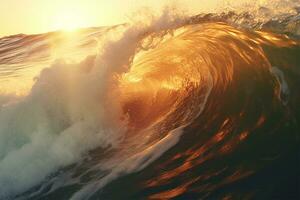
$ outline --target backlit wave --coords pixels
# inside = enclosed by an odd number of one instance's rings
[[[52,33],[44,35],[11,37],[9,45],[4,44],[0,65],[9,64],[13,69],[1,72],[1,82],[12,81],[0,90],[0,198],[17,199],[52,198],[89,199],[170,199],[175,198],[192,199],[199,197],[210,199],[225,199],[255,196],[256,191],[243,188],[235,194],[230,187],[268,167],[273,160],[279,160],[297,147],[297,121],[299,117],[298,94],[299,76],[299,42],[295,30],[290,34],[274,33],[261,28],[245,27],[242,22],[239,27],[223,15],[202,16],[187,18],[175,16],[166,11],[160,18],[144,24],[128,25],[96,30],[85,30],[78,35],[83,40],[64,43],[55,52],[75,61],[55,60],[56,56],[50,53],[56,49],[45,40],[58,39],[53,44],[59,45],[60,37]],[[38,76],[33,82],[24,84],[27,89],[20,95],[8,90],[17,82],[22,86],[22,69]],[[123,193],[113,192],[120,184],[129,192]],[[61,189],[70,188],[70,193],[60,196]],[[50,67],[40,69],[39,64],[52,63]],[[22,60],[29,50],[31,60]],[[32,50],[21,49],[20,41]],[[127,181],[128,176],[136,177],[135,181]],[[272,147],[265,148],[268,142],[273,143]],[[95,46],[99,46],[99,51],[95,52]],[[237,15],[244,20],[248,17]],[[29,63],[34,67],[24,67]],[[132,188],[139,189],[132,192]]]

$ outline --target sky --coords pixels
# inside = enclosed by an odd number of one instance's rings
[[[102,26],[119,24],[128,21],[131,14],[145,7],[155,10],[159,10],[166,5],[177,5],[194,14],[205,8],[210,8],[214,6],[218,3],[218,0],[0,0],[0,37],[3,36],[22,33],[28,34],[41,33],[62,29],[69,30],[81,27]]]

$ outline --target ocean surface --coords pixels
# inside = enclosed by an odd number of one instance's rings
[[[166,9],[159,15],[152,18],[116,26],[87,28],[69,32],[60,31],[33,35],[19,34],[0,38],[0,200],[79,200],[83,199],[118,200],[160,199],[193,200],[199,199],[218,200],[244,199],[297,200],[300,196],[300,1],[273,1],[265,6],[230,7],[213,13],[206,12],[193,16],[187,16],[173,9]]]

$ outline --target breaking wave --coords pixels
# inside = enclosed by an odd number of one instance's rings
[[[277,194],[280,182],[288,183],[282,174],[290,178],[299,171],[296,163],[299,150],[299,61],[299,9],[294,8],[292,13],[283,12],[275,18],[268,8],[262,7],[257,11],[273,18],[260,20],[257,14],[230,12],[215,14],[203,14],[192,17],[179,16],[166,9],[160,17],[130,25],[84,30],[76,38],[84,39],[80,44],[76,43],[76,50],[61,49],[63,55],[75,58],[75,62],[69,62],[64,59],[54,61],[49,68],[38,68],[38,78],[27,88],[14,83],[25,80],[17,77],[19,69],[25,69],[28,80],[34,72],[27,67],[28,61],[33,66],[52,62],[58,56],[50,53],[49,41],[58,41],[61,36],[56,33],[29,36],[19,35],[0,39],[0,77],[4,83],[0,99],[0,199],[127,199],[170,199],[175,198],[194,199],[198,197],[210,199],[255,197],[264,195],[268,198],[285,196],[297,197],[297,186],[289,186]],[[261,188],[268,188],[267,192],[246,186],[252,183],[259,183]],[[24,91],[20,94],[10,90],[13,84]],[[258,174],[270,181],[259,181]],[[284,167],[294,165],[288,173]],[[91,52],[99,45],[97,55]],[[231,186],[241,185],[235,192]]]

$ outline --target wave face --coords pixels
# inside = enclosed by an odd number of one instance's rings
[[[281,11],[276,17],[267,7],[261,7],[254,13],[240,12],[228,12],[212,14],[203,14],[192,17],[178,16],[166,9],[160,17],[130,25],[85,29],[72,33],[55,32],[37,35],[18,35],[0,38],[0,199],[236,199],[299,199],[299,170],[300,70],[299,11],[296,0],[289,12]]]

